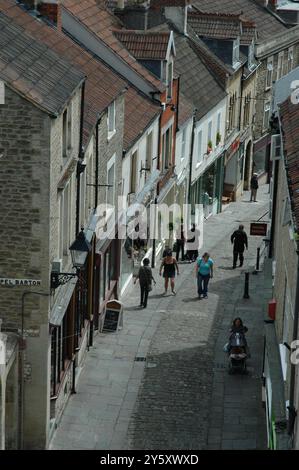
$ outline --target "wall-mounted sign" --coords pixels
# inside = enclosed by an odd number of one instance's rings
[[[255,222],[257,223],[251,223],[250,226],[250,235],[255,236],[266,236],[267,234],[267,223],[261,223]]]
[[[41,284],[41,280],[23,279],[22,279],[1,278],[0,279],[0,285],[2,286],[11,287],[16,286],[29,287],[33,287],[40,286]]]

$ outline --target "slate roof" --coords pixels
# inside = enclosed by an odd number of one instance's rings
[[[292,104],[289,97],[286,101],[279,105],[279,111],[282,130],[284,154],[287,173],[288,183],[294,220],[297,230],[299,229],[299,124],[299,108],[298,104]]]
[[[168,46],[170,38],[170,32],[155,32],[141,31],[124,30],[120,31],[114,31],[116,36],[124,45],[128,50],[136,59],[159,60],[165,60],[166,58]]]
[[[200,36],[208,38],[223,39],[235,39],[240,36],[241,44],[250,44],[255,37],[256,32],[254,23],[244,18],[240,14],[220,13],[212,13],[193,11],[188,13],[188,22],[196,33]]]
[[[242,13],[247,19],[255,23],[257,31],[257,43],[271,38],[276,34],[286,31],[287,27],[275,16],[264,7],[254,0],[193,0],[192,4],[203,12],[211,12],[238,14]]]
[[[10,21],[12,20],[1,12],[0,15],[0,77],[6,84],[17,92],[22,96],[43,110],[52,115],[59,115],[62,111],[72,94],[84,80],[85,76],[81,71],[77,69],[70,63],[64,60],[46,45],[40,42],[35,40],[24,32],[22,28]]]
[[[31,44],[33,45],[38,42],[42,43],[45,51],[49,48],[57,54],[64,59],[77,66],[86,74],[87,78],[85,85],[83,141],[83,145],[86,145],[101,113],[122,93],[127,84],[116,74],[109,68],[100,61],[96,59],[67,36],[48,26],[43,22],[37,20],[18,6],[13,0],[0,0],[0,8],[11,20],[13,28],[20,26],[22,30],[32,37]],[[30,55],[31,46],[27,51]]]
[[[215,56],[211,52],[208,47],[203,44],[203,49],[208,57],[215,61],[215,65],[205,64],[202,53],[194,48],[192,39],[189,38],[178,32],[175,26],[169,22],[165,23],[150,30],[161,31],[172,30],[174,35],[174,40],[176,51],[176,58],[174,62],[174,73],[180,77],[180,90],[186,99],[196,108],[195,113],[195,119],[200,120],[203,116],[217,105],[226,95],[225,88],[226,76],[229,72],[221,61]],[[210,69],[217,67],[217,63],[221,69],[222,73],[221,77],[216,77],[216,73],[212,73]],[[202,41],[198,40],[196,41],[202,43]]]
[[[161,107],[142,95],[137,90],[132,87],[131,86],[125,95],[125,108],[124,131],[124,143],[123,141],[124,150],[129,150],[154,120],[161,112]]]
[[[63,7],[76,18],[109,47],[130,66],[133,70],[147,81],[158,90],[164,91],[165,86],[134,58],[117,38],[113,31],[122,29],[122,24],[119,19],[103,6],[97,4],[95,0],[64,0]]]
[[[178,124],[179,130],[186,122],[186,121],[190,119],[195,111],[194,106],[184,95],[184,94],[180,93],[179,95],[178,120]]]

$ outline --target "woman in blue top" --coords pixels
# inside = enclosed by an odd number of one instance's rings
[[[203,298],[207,298],[208,286],[209,281],[213,276],[213,261],[210,257],[209,253],[205,252],[201,258],[198,258],[196,265],[196,273],[198,284],[198,293],[199,299],[203,294]]]

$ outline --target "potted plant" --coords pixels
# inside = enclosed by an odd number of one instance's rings
[[[209,140],[207,146],[207,154],[211,153],[213,149],[213,145],[211,140]]]
[[[219,131],[218,131],[216,135],[216,145],[220,145],[219,144],[221,141],[221,135]]]

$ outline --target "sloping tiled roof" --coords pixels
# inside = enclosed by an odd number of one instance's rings
[[[142,95],[134,88],[130,87],[125,96],[125,107],[124,130],[124,140],[123,144],[125,150],[130,149],[138,139],[143,134],[145,130],[161,112],[161,107]]]
[[[200,36],[208,38],[223,39],[235,39],[240,36],[242,44],[250,43],[255,38],[255,24],[244,18],[242,18],[241,14],[219,13],[211,13],[194,11],[188,13],[188,22],[196,33]]]
[[[168,46],[170,37],[170,32],[164,32],[132,31],[121,30],[114,33],[118,39],[122,42],[131,54],[137,59],[160,60],[165,60],[167,53]]]
[[[35,40],[33,42],[40,41],[72,64],[77,66],[86,74],[87,78],[85,85],[83,144],[87,143],[98,119],[99,114],[105,110],[109,105],[126,88],[126,83],[118,75],[114,73],[106,66],[87,52],[68,37],[42,22],[37,20],[19,7],[13,0],[0,0],[0,10],[12,19],[14,25],[18,25]]]
[[[196,109],[195,116],[197,120],[201,119],[204,115],[216,106],[221,100],[225,98],[226,94],[224,90],[225,82],[225,76],[223,80],[223,88],[218,82],[200,57],[200,55],[193,49],[191,40],[185,36],[174,31],[174,40],[176,47],[176,59],[174,63],[175,73],[180,76],[180,90],[184,95],[193,105]]]
[[[292,104],[290,98],[278,106],[279,110],[281,122],[283,139],[284,153],[285,161],[287,172],[289,190],[292,203],[292,210],[297,231],[299,230],[299,123],[299,108],[298,104]]]
[[[183,93],[179,94],[178,123],[178,127],[180,128],[185,124],[187,120],[191,118],[194,112],[194,105],[185,97]]]
[[[159,9],[166,6],[176,6],[183,7],[186,5],[191,3],[191,1],[189,0],[151,0],[150,2],[150,6],[154,8],[159,8]],[[117,0],[96,0],[98,4],[103,5],[112,10],[113,10],[118,7],[117,6]],[[134,4],[147,3],[146,0],[139,2],[131,0],[124,0],[124,4],[125,6]]]
[[[163,91],[165,88],[157,78],[156,78],[132,56],[120,41],[118,40],[113,31],[116,29],[122,29],[122,24],[119,19],[105,8],[98,5],[95,0],[64,0],[63,7],[89,29],[94,34],[109,47],[131,67],[135,72],[141,76],[154,87],[158,90]]]
[[[84,74],[68,62],[64,60],[43,43],[35,40],[24,32],[22,28],[12,22],[11,19],[2,13],[0,13],[0,78],[8,85],[28,100],[32,102],[43,110],[51,114],[56,115],[60,114],[76,88],[81,84],[84,79]]]
[[[204,12],[216,13],[214,12],[223,13],[239,14],[242,12],[245,17],[256,24],[258,42],[272,38],[276,34],[286,31],[287,27],[276,17],[264,7],[254,0],[193,0],[191,3],[201,11]]]

